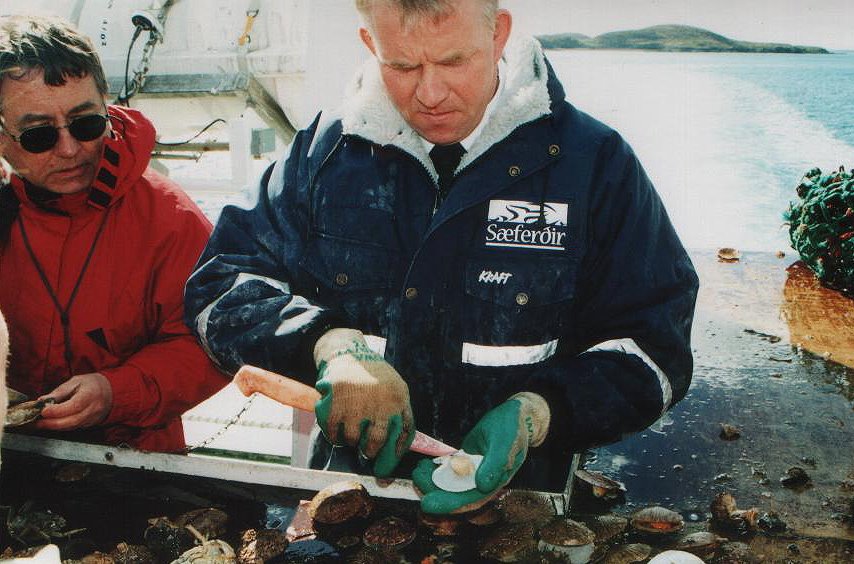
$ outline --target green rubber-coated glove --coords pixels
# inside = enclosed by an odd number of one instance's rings
[[[484,458],[475,475],[476,488],[461,492],[450,492],[439,489],[432,480],[432,475],[437,466],[431,459],[422,460],[412,473],[413,482],[423,495],[420,507],[424,513],[435,514],[459,513],[476,509],[491,499],[517,472],[526,458],[529,447],[540,446],[547,435],[550,418],[550,409],[543,396],[530,392],[522,392],[513,396],[503,403],[486,413],[463,440],[462,449],[470,454],[482,454]]]
[[[314,358],[318,371],[318,379],[315,386],[322,396],[315,404],[316,419],[323,433],[332,444],[356,447],[360,455],[374,460],[373,471],[376,476],[385,477],[391,474],[416,436],[408,387],[396,370],[367,346],[363,333],[350,329],[332,329],[321,336],[314,347]]]

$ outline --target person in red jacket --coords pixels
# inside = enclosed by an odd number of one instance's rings
[[[55,400],[44,408],[41,419],[33,424],[40,431],[77,431],[69,436],[156,451],[181,451],[185,445],[180,414],[219,390],[228,380],[215,368],[183,321],[183,287],[210,234],[211,223],[177,185],[148,167],[155,139],[154,127],[138,110],[106,105],[107,83],[93,43],[62,19],[13,15],[0,19],[0,153],[11,168],[9,179],[0,189],[0,307],[8,323],[11,350],[7,384],[25,394]]]

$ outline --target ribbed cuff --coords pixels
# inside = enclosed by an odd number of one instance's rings
[[[110,411],[102,424],[113,424],[136,420],[140,411],[141,399],[148,392],[142,388],[142,374],[136,367],[124,365],[119,367],[99,371],[107,378],[112,390],[112,405]]]
[[[549,405],[543,396],[533,392],[521,392],[509,397],[510,400],[516,399],[522,403],[522,408],[531,419],[532,425],[529,431],[529,446],[534,447],[540,446],[544,441],[548,433],[551,417],[551,410]]]

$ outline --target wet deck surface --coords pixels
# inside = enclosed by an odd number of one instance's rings
[[[790,257],[779,258],[770,253],[744,254],[738,263],[720,263],[712,252],[692,256],[702,281],[692,338],[695,355],[694,379],[688,395],[662,421],[643,433],[592,453],[586,466],[626,483],[626,503],[613,509],[623,513],[645,505],[658,504],[677,510],[698,529],[706,529],[710,503],[718,492],[731,492],[740,508],[756,507],[763,512],[776,512],[788,526],[786,534],[775,539],[762,534],[740,538],[770,562],[854,562],[854,525],[854,369],[854,301],[819,286],[810,272]],[[810,486],[798,490],[782,487],[780,479],[793,466],[801,467],[811,478]],[[726,441],[720,437],[722,423],[734,425],[741,431],[738,439]]]
[[[575,499],[574,516],[589,512],[611,512],[625,516],[646,505],[662,505],[682,513],[688,531],[709,530],[709,505],[717,493],[731,492],[740,508],[756,507],[761,514],[777,514],[788,527],[779,533],[717,531],[731,540],[748,544],[759,562],[854,563],[854,369],[854,302],[817,285],[812,275],[788,257],[778,258],[772,254],[744,254],[738,263],[719,263],[714,252],[693,254],[702,283],[694,327],[695,373],[689,395],[652,429],[590,454],[586,469],[602,472],[626,484],[626,499],[608,506],[586,502],[582,494]],[[119,541],[140,543],[149,518],[165,515],[172,517],[196,507],[220,506],[231,515],[230,535],[251,527],[287,528],[301,499],[309,499],[314,493],[102,467],[81,482],[59,483],[52,477],[63,463],[6,452],[0,477],[0,503],[17,508],[29,498],[67,518],[68,528],[87,527],[87,531],[69,540],[58,540],[70,556],[79,556],[94,547],[107,552]],[[330,562],[347,560],[330,545],[314,541],[294,542],[279,562]],[[436,554],[441,542],[419,531],[419,541],[406,554],[408,561],[420,562],[424,555]],[[797,490],[784,487],[779,480],[793,466],[801,467],[811,478],[810,486]],[[381,511],[415,519],[416,504],[383,501]],[[464,547],[455,559],[437,561],[472,562],[477,537],[453,541]],[[720,438],[721,423],[737,426],[741,437],[728,441]],[[657,541],[656,551],[669,547],[672,539]]]

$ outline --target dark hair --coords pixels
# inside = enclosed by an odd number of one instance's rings
[[[78,31],[68,22],[58,17],[27,15],[0,16],[0,80],[7,76],[13,79],[19,79],[35,68],[43,70],[45,83],[52,86],[60,86],[65,84],[67,77],[81,78],[87,76],[92,76],[100,93],[104,96],[109,92],[103,68],[99,57],[90,39]],[[0,92],[0,109],[2,109],[2,92]]]

